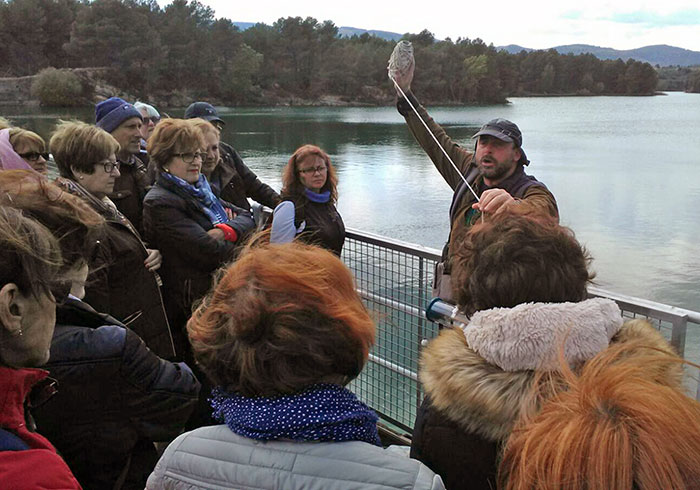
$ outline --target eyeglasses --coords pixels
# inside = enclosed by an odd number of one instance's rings
[[[114,169],[119,170],[120,168],[120,162],[118,161],[111,161],[109,160],[105,162],[99,162],[97,163],[102,165],[106,173],[110,174],[112,173]]]
[[[195,152],[193,153],[190,152],[186,153],[177,153],[173,156],[179,157],[187,164],[191,164],[198,157],[201,161],[205,161],[207,157],[207,154],[203,152]]]
[[[18,154],[21,158],[34,162],[38,161],[40,157],[43,157],[43,159],[48,161],[49,159],[49,153],[41,152],[28,152],[26,153]]]
[[[147,125],[152,122],[155,126],[161,119],[160,117],[143,117],[143,124]]]
[[[324,164],[324,166],[317,166],[303,169],[299,169],[299,173],[304,174],[308,174],[323,173],[327,171],[327,168]]]

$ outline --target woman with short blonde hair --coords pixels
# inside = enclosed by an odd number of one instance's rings
[[[42,393],[42,384],[46,390],[48,372],[37,368],[45,364],[48,359],[56,316],[56,300],[52,292],[60,277],[59,273],[62,262],[58,242],[45,227],[11,207],[0,206],[0,407],[0,478],[3,488],[52,488],[81,489],[80,485],[67,465],[47,439],[32,429],[27,422],[32,417],[26,412],[30,406],[30,392],[35,388],[34,394]]]
[[[89,264],[91,274],[86,287],[86,301],[98,311],[107,311],[135,331],[157,355],[170,360],[176,356],[160,289],[160,278],[157,273],[162,261],[161,253],[155,248],[147,247],[133,224],[120,212],[108,196],[113,190],[116,180],[120,175],[120,164],[116,156],[120,146],[114,137],[99,127],[78,121],[60,121],[50,141],[50,146],[61,176],[56,182],[64,190],[79,197],[106,220],[107,224]]]

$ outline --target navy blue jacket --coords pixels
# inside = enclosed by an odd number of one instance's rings
[[[135,333],[107,315],[98,313],[85,303],[78,300],[70,300],[57,308],[57,323],[51,346],[50,361],[45,367],[58,382],[58,393],[43,405],[33,410],[38,429],[54,444],[85,489],[117,488],[142,488],[158,457],[152,441],[169,441],[180,433],[197,401],[200,384],[186,364],[166,361],[153,354]]]

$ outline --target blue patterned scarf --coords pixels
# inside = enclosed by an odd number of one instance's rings
[[[223,206],[217,197],[213,193],[207,180],[204,174],[200,174],[199,181],[195,184],[191,184],[182,179],[167,172],[161,172],[160,175],[166,187],[174,192],[184,199],[195,202],[209,219],[213,225],[228,222],[228,217]]]
[[[374,411],[358,400],[352,392],[338,385],[332,384],[316,384],[294,394],[274,397],[246,397],[224,391],[221,387],[214,388],[210,401],[215,419],[223,421],[233,432],[242,436],[258,440],[290,439],[296,441],[362,441],[381,446],[376,425],[378,418]]]

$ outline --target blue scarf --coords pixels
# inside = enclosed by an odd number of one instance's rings
[[[213,225],[228,222],[228,217],[223,206],[217,197],[213,193],[205,176],[201,173],[197,183],[193,185],[178,177],[166,172],[161,172],[160,176],[166,184],[170,184],[166,186],[185,200],[194,201],[209,219]]]
[[[374,411],[358,400],[352,392],[338,385],[332,384],[316,384],[294,394],[271,397],[246,397],[225,391],[220,387],[214,388],[210,401],[215,419],[222,421],[236,434],[258,440],[290,439],[296,441],[362,441],[381,446],[376,425],[378,418]]]
[[[318,203],[325,203],[329,201],[330,197],[330,191],[328,190],[320,193],[316,193],[312,191],[307,188],[304,188],[304,194],[310,201]]]

